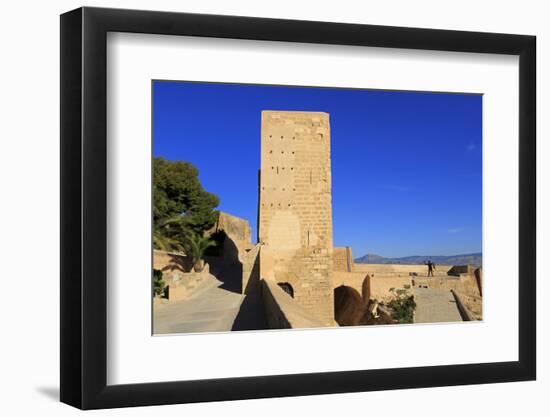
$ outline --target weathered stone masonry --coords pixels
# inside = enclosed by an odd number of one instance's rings
[[[293,287],[295,300],[309,312],[328,325],[334,325],[334,310],[332,276],[333,272],[333,253],[329,114],[312,112],[262,111],[260,188],[258,239],[262,246],[262,252],[272,257],[270,271],[261,270],[262,278],[272,279],[279,283],[288,283]]]

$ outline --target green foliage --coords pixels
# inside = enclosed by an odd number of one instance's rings
[[[219,214],[215,209],[220,204],[217,196],[204,190],[198,178],[198,170],[190,163],[179,161],[171,161],[158,157],[153,159],[153,241],[155,249],[181,251],[188,236],[195,234],[201,235],[215,223]]]
[[[216,245],[215,241],[209,238],[204,237],[198,234],[190,234],[186,239],[184,245],[185,250],[186,254],[192,257],[193,262],[197,262],[203,258],[205,252],[208,248]]]
[[[162,294],[166,285],[165,281],[163,279],[163,273],[162,271],[157,269],[153,269],[153,283],[154,295],[158,296]]]
[[[386,304],[390,307],[392,311],[392,316],[399,324],[411,323],[413,322],[414,312],[416,305],[415,301],[413,296],[409,294],[410,285],[406,285],[405,288],[400,289],[390,288],[389,292],[390,291],[393,295],[393,299]]]
[[[155,249],[167,251],[183,251],[183,246],[179,240],[165,236],[164,233],[165,232],[161,227],[153,231],[153,242]]]

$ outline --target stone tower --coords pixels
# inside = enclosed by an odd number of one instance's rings
[[[292,286],[293,298],[308,311],[328,325],[334,325],[334,308],[332,278],[333,270],[333,251],[331,189],[330,132],[329,114],[318,112],[262,111],[261,156],[258,239],[262,244],[262,253],[271,258],[269,272],[261,271],[278,283]]]

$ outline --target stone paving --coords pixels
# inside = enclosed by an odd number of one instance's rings
[[[245,296],[240,294],[222,289],[223,288],[213,287],[206,290],[196,297],[186,300],[160,305],[155,307],[153,317],[153,334],[160,334],[191,333],[204,332],[215,332],[230,331],[232,328]]]
[[[416,306],[414,321],[416,323],[456,322],[462,320],[457,304],[450,290],[414,287]]]

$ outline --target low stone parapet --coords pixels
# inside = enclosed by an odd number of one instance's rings
[[[406,289],[412,287],[412,276],[393,276],[389,277],[367,276],[363,292],[363,297],[367,300],[375,300],[385,302],[389,301],[394,298],[394,294],[390,291],[393,289]]]
[[[210,273],[208,264],[206,264],[204,269],[200,272],[190,272],[184,273],[176,271],[170,275],[168,279],[165,280],[166,284],[165,295],[164,300],[165,300],[171,303],[177,301],[187,300],[198,296],[208,289],[219,286],[223,283]]]
[[[472,321],[476,320],[476,319],[466,306],[461,298],[457,293],[456,291],[452,290],[451,291],[451,292],[454,297],[461,316],[464,322],[465,321]]]
[[[261,245],[257,244],[243,255],[242,270],[242,293],[247,294],[259,293],[260,289],[259,279],[260,273],[260,267],[259,256]]]
[[[443,289],[463,292],[474,295],[481,296],[481,292],[475,275],[462,274],[458,276],[450,276],[441,277],[437,276],[432,278],[420,277],[422,278],[414,278],[415,285],[418,286],[436,289]]]
[[[407,276],[411,274],[415,274],[419,276],[427,276],[428,270],[427,265],[419,264],[372,264],[354,263],[354,271],[359,272],[364,272],[375,276],[394,275]],[[436,265],[435,274],[438,275],[447,275],[448,271],[453,267],[450,265]]]
[[[363,272],[334,272],[334,277],[333,279],[335,287],[344,286],[348,286],[356,290],[363,298],[366,305],[370,300],[387,301],[394,297],[390,290],[395,287],[395,289],[411,287],[414,277],[405,274],[401,275],[390,274],[376,275],[372,276]]]
[[[170,252],[158,250],[153,250],[153,269],[161,270],[163,272],[163,276],[166,278],[175,272],[187,273],[193,269],[193,262],[192,258],[181,253]]]

